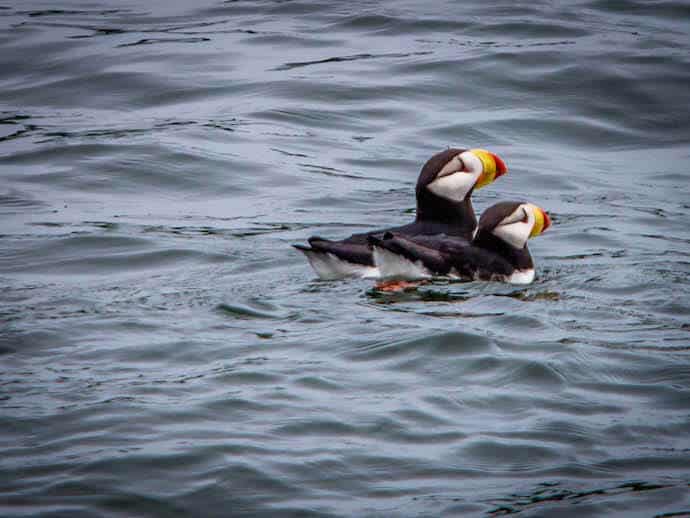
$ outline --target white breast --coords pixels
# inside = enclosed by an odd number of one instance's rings
[[[535,269],[528,269],[526,270],[517,270],[513,272],[510,276],[506,277],[505,281],[512,284],[529,284],[534,281],[535,275]]]

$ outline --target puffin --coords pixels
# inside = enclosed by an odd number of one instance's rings
[[[475,236],[469,243],[456,237],[442,234],[429,236],[408,236],[394,232],[387,232],[382,236],[369,236],[375,262],[383,279],[400,279],[404,282],[396,287],[409,287],[404,281],[426,279],[437,276],[443,276],[457,279],[498,281],[516,284],[529,284],[534,280],[535,274],[534,262],[527,246],[528,239],[539,235],[551,226],[551,219],[543,209],[533,204],[520,201],[503,201],[488,208],[481,215]],[[385,291],[395,291],[396,282],[382,283],[377,287]]]
[[[308,237],[308,245],[294,243],[293,247],[303,252],[319,277],[324,280],[330,280],[348,277],[376,278],[380,276],[379,267],[375,264],[370,237],[381,239],[387,233],[409,237],[443,234],[468,243],[472,238],[477,226],[477,221],[471,201],[473,190],[482,188],[507,173],[507,167],[500,157],[484,149],[467,149],[449,148],[434,155],[425,163],[420,172],[416,186],[416,217],[414,221],[402,226],[355,234],[343,240],[331,240],[317,236]]]

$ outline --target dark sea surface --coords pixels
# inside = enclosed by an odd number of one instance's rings
[[[380,516],[690,516],[690,3],[673,1],[469,2],[184,1],[0,1],[0,516]],[[477,212],[502,199],[524,199],[547,209],[555,224],[530,244],[539,276],[531,286],[437,282],[397,296],[378,294],[370,280],[319,281],[301,254],[289,246],[315,234],[333,238],[413,219],[416,175],[428,157],[449,146],[487,148],[504,158],[511,172],[474,196]]]

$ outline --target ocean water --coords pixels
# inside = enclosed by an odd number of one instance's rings
[[[0,516],[561,516],[690,517],[690,3],[675,1],[480,2],[138,1],[0,1]],[[320,281],[292,245],[314,234],[335,238],[413,219],[415,178],[427,157],[449,146],[488,148],[503,157],[511,172],[473,197],[478,212],[501,199],[525,199],[549,211],[554,226],[529,244],[537,265],[537,280],[527,287],[488,283],[434,283],[400,295],[380,295],[369,280]]]

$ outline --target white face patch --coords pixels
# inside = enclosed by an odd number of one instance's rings
[[[473,153],[466,151],[450,160],[438,173],[435,180],[428,184],[427,188],[436,195],[454,202],[462,202],[480,177],[483,171],[483,166],[480,160]]]
[[[465,151],[459,155],[465,166],[465,170],[472,174],[476,174],[478,178],[483,171],[483,164],[479,158],[473,153],[469,151]]]
[[[493,230],[492,234],[516,248],[521,249],[525,246],[535,223],[535,218],[531,208],[529,208],[526,204],[522,204],[509,216],[503,219]]]

